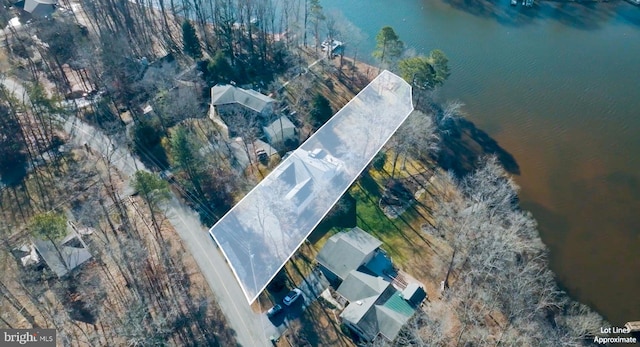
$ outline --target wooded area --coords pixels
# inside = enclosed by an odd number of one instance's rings
[[[204,225],[212,225],[296,146],[321,126],[380,70],[357,62],[362,34],[341,16],[325,12],[319,0],[247,1],[232,0],[128,1],[63,0],[54,15],[45,18],[33,17],[16,8],[0,11],[4,47],[0,56],[0,182],[2,301],[1,327],[56,327],[62,345],[197,345],[232,346],[237,341],[202,274],[167,218],[166,203],[175,196],[198,212]],[[532,216],[517,208],[517,188],[494,157],[475,160],[449,177],[435,163],[452,170],[463,167],[454,162],[462,157],[454,143],[463,123],[461,104],[436,105],[431,92],[445,82],[450,73],[446,55],[437,49],[424,56],[411,56],[392,27],[381,28],[374,56],[380,67],[396,71],[413,86],[416,110],[371,165],[384,180],[383,188],[404,186],[411,179],[416,186],[432,184],[409,174],[415,161],[446,178],[447,189],[438,190],[422,229],[451,247],[446,274],[442,274],[446,287],[441,297],[415,317],[393,344],[398,346],[545,345],[578,346],[604,321],[588,307],[574,303],[557,288]],[[254,144],[261,138],[261,119],[248,111],[227,114],[228,131],[241,142],[226,137],[222,128],[208,119],[211,87],[219,83],[247,88],[275,98],[277,114],[286,115],[299,131],[298,137],[261,162]],[[55,257],[64,259],[69,247],[90,252],[90,259],[80,265],[63,262],[58,272],[45,259],[34,264],[33,253],[44,255],[44,240]],[[339,37],[350,45],[352,56],[320,49],[324,36],[330,41]],[[341,200],[328,218],[339,219],[359,197]],[[130,151],[150,170],[124,166]],[[366,175],[354,187],[354,195],[365,193]],[[238,162],[234,145],[247,155],[247,167]],[[14,15],[24,24],[6,26]],[[106,135],[107,143],[98,142],[98,133]]]

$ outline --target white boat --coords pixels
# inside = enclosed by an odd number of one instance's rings
[[[510,4],[513,6],[516,6],[517,4],[517,0],[511,0]]]

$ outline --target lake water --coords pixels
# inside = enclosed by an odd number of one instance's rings
[[[516,179],[522,189],[520,194],[523,207],[533,212],[539,223],[543,240],[551,249],[551,263],[561,285],[575,298],[595,308],[615,325],[640,318],[640,8],[624,2],[585,5],[544,2],[531,9],[509,6],[509,0],[497,2],[476,0],[320,0],[326,11],[339,10],[368,37],[358,45],[359,57],[369,56],[375,44],[375,35],[384,24],[392,26],[406,44],[422,54],[436,47],[442,49],[450,59],[452,75],[440,93],[442,100],[457,99],[464,102],[468,118],[498,141],[500,145],[514,156],[521,170]],[[349,42],[359,42],[352,33],[342,40]]]

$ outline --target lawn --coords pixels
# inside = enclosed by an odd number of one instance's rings
[[[350,190],[351,195],[356,199],[357,226],[375,236],[383,242],[382,248],[390,255],[395,265],[425,284],[427,291],[433,293],[446,273],[447,262],[451,254],[451,249],[444,240],[422,231],[420,226],[433,220],[429,210],[437,203],[432,197],[436,192],[425,194],[396,219],[390,219],[383,213],[378,203],[382,194],[384,185],[389,176],[387,170],[377,171],[372,169],[364,174]],[[430,176],[435,174],[423,166],[413,162],[411,175],[406,174],[405,178],[423,182],[430,182],[426,177],[416,177],[420,175]],[[428,183],[424,189],[428,191],[434,188]],[[391,169],[390,157],[385,167]]]

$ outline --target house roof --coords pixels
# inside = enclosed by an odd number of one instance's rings
[[[285,162],[273,172],[274,178],[280,181],[284,187],[286,187],[290,190],[285,194],[284,199],[291,201],[298,206],[299,213],[307,205],[305,203],[314,196],[314,188],[317,182],[328,182],[335,176],[340,166],[339,162],[333,160],[333,157],[327,156],[320,158],[311,157],[307,151],[300,151],[295,154],[300,160]]]
[[[401,292],[396,292],[382,305],[385,307],[393,311],[408,317],[411,317],[415,311],[415,309],[404,297]]]
[[[256,91],[243,89],[230,85],[218,85],[211,88],[211,104],[214,106],[237,103],[256,112],[262,113],[274,100]]]
[[[378,240],[361,229],[357,227],[348,232],[338,233],[330,238],[319,253],[316,260],[328,269],[342,279],[346,279],[350,272],[357,269],[363,263],[367,256],[378,248],[382,243]]]
[[[364,298],[350,303],[343,311],[340,315],[340,317],[360,326],[359,322],[360,323],[368,312],[375,306],[375,303],[378,298],[378,295],[376,295],[368,298]],[[376,336],[375,332],[373,335]]]
[[[402,327],[408,320],[411,317],[395,311],[385,305],[375,304],[378,300],[378,296],[373,296],[349,304],[340,315],[341,318],[355,324],[369,336],[374,337],[380,333],[388,339],[392,341],[395,339]]]
[[[263,127],[265,134],[270,138],[275,138],[277,139],[282,137],[281,133],[285,133],[285,130],[296,129],[295,125],[290,121],[288,117],[282,116],[277,119],[267,126]]]
[[[73,231],[59,243],[57,251],[53,243],[48,240],[35,240],[34,243],[36,248],[51,270],[55,272],[58,277],[62,277],[75,268],[88,260],[92,257],[82,239]]]
[[[384,280],[380,277],[373,276],[355,270],[350,272],[346,278],[342,283],[337,290],[338,293],[344,297],[350,302],[352,302],[373,296],[379,296],[389,287],[390,283]]]
[[[51,15],[55,11],[55,7],[57,4],[57,0],[23,0],[16,3],[15,6],[21,8],[25,11],[35,16],[39,16],[43,17]]]
[[[427,295],[423,288],[418,284],[414,282],[408,284],[406,288],[402,292],[402,297],[407,301],[415,305],[420,304],[424,299]]]
[[[406,316],[394,311],[387,307],[382,305],[376,305],[375,307],[376,313],[375,317],[378,329],[381,334],[391,341],[395,339],[402,327],[408,320],[411,316]]]

